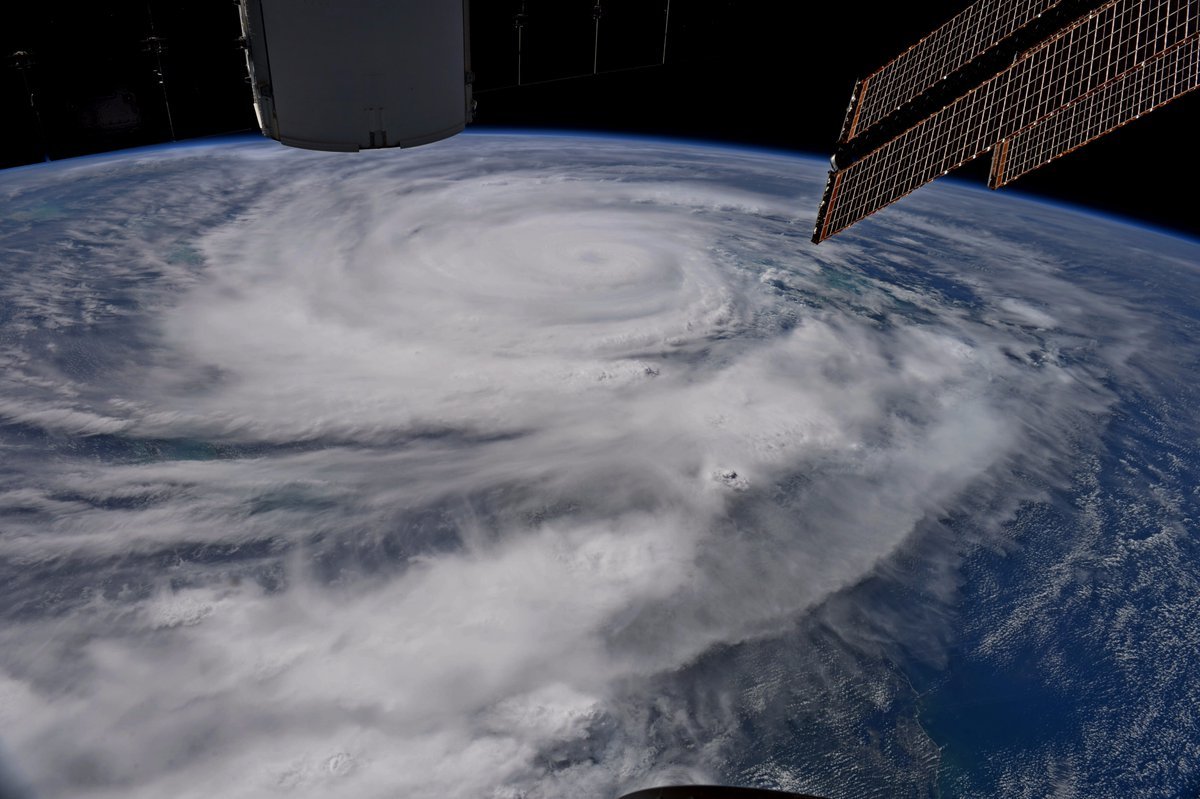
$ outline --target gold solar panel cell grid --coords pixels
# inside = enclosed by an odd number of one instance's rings
[[[1005,185],[1027,173],[1092,141],[1183,95],[1200,87],[1200,34],[1192,34],[1124,75],[1107,83],[1043,119],[1009,137],[1006,146],[1007,152],[1004,165],[993,170],[993,187]]]
[[[989,50],[1046,12],[1061,4],[1062,0],[979,0],[894,59],[867,77],[851,135],[867,129],[947,76]]]
[[[1200,23],[1200,0],[1113,0],[1022,55],[1011,67],[847,167],[838,182],[837,202],[829,202],[820,238],[833,234],[946,172],[982,154],[999,142],[1100,90],[1152,97],[1158,83],[1146,84],[1147,77],[1158,74],[1149,65]],[[1080,115],[1100,114],[1106,106],[1097,98],[1080,106]],[[1019,148],[1007,155],[1014,169],[1023,164]],[[1134,71],[1147,71],[1141,78],[1127,77]],[[1062,122],[1078,129],[1084,122]]]

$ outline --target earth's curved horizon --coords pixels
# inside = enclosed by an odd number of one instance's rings
[[[302,796],[603,797],[666,782],[722,782],[830,795],[1176,797],[1200,791],[1198,444],[1200,241],[1094,213],[950,182],[927,188],[816,248],[808,240],[825,167],[817,157],[653,138],[477,132],[409,151],[318,154],[245,139],[196,142],[26,167],[0,177],[0,797]]]

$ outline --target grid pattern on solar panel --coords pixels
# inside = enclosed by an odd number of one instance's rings
[[[1005,185],[1054,159],[1066,154],[1200,86],[1200,35],[1194,34],[1165,52],[1034,124],[1012,135],[996,151],[990,184],[994,188]]]
[[[855,118],[848,133],[848,139],[869,128],[946,77],[997,45],[1047,11],[1061,4],[1064,0],[1003,0],[999,2],[979,0],[865,79]]]
[[[1196,24],[1200,0],[1113,0],[1021,56],[1011,67],[847,167],[838,176],[835,193],[831,193],[818,236],[821,240],[880,209],[929,181],[984,153],[999,141],[1123,75],[1183,39]]]

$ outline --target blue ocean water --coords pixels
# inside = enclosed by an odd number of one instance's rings
[[[403,773],[410,795],[607,796],[655,781],[707,779],[844,796],[1194,796],[1200,788],[1198,495],[1200,243],[1106,218],[950,182],[928,189],[815,249],[807,240],[825,165],[818,160],[660,140],[511,133],[349,161],[241,140],[141,151],[15,171],[0,184],[0,359],[0,552],[4,745],[38,796],[160,795],[185,781],[207,790],[393,796]]]

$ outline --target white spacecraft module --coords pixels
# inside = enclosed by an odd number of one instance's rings
[[[239,0],[243,38],[256,115],[264,135],[291,146],[318,150],[353,151],[370,148],[417,146],[456,135],[470,121],[473,102],[469,62],[467,0]]]

